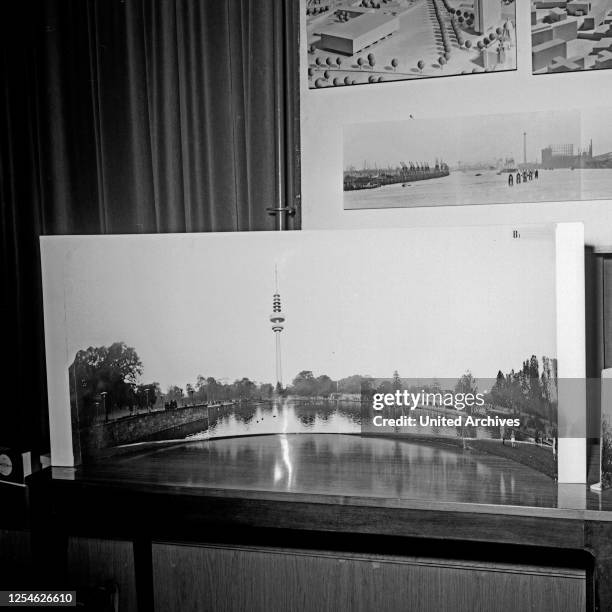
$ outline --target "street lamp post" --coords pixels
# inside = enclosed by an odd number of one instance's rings
[[[106,400],[107,392],[104,391],[100,393],[103,401],[103,408],[105,415],[105,421],[108,422],[109,418],[108,408]]]

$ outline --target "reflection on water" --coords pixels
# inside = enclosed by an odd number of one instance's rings
[[[298,433],[302,432],[319,433],[360,433],[361,411],[361,403],[354,401],[316,401],[283,399],[278,401],[243,403],[227,408],[215,408],[209,409],[208,429],[189,436],[188,439],[205,439],[211,437],[222,437],[265,434],[270,433]]]
[[[456,418],[464,415],[454,410],[442,408],[437,409],[425,408],[407,412],[416,418],[417,424],[410,427],[377,427],[372,424],[372,417],[379,414],[368,407],[362,420],[362,406],[359,401],[321,400],[301,400],[286,398],[279,401],[242,403],[231,406],[208,409],[208,428],[187,436],[187,440],[275,433],[360,433],[363,420],[363,431],[379,435],[391,435],[395,434],[457,438],[497,439],[501,438],[499,427],[467,427],[420,425],[420,418],[427,416],[434,418],[441,416]],[[397,418],[402,414],[397,407],[394,412],[388,411],[385,416]]]
[[[556,504],[556,486],[550,478],[530,468],[497,456],[473,453],[445,444],[443,440],[433,440],[427,444],[403,439],[374,438],[355,435],[280,434],[267,436],[254,436],[189,442],[155,450],[142,459],[130,459],[130,469],[138,469],[146,478],[159,479],[159,466],[163,465],[163,478],[187,485],[220,488],[362,496],[382,498],[436,500],[540,506]]]

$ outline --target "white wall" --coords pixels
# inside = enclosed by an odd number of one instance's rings
[[[361,122],[385,121],[442,116],[490,114],[610,107],[612,120],[612,70],[531,76],[530,21],[530,0],[517,0],[518,71],[502,73],[483,73],[471,75],[312,90],[308,90],[306,53],[305,18],[302,14],[301,116],[303,229],[461,225],[520,224],[577,221],[584,221],[586,243],[601,249],[612,248],[612,201],[516,204],[400,209],[343,211],[342,194],[342,125]],[[563,134],[559,134],[559,143],[565,142]]]

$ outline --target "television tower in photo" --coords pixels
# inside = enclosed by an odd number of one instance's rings
[[[281,309],[281,300],[278,288],[278,278],[277,269],[275,265],[275,292],[273,295],[273,312],[270,316],[271,328],[275,335],[276,351],[276,371],[277,387],[279,384],[282,388],[282,376],[281,353],[280,335],[284,328],[285,317]]]

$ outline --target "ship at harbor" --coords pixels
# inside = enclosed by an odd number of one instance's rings
[[[507,157],[499,166],[497,174],[500,175],[503,173],[514,173],[518,171],[518,167],[513,157]]]
[[[401,162],[398,168],[377,169],[365,168],[361,170],[352,169],[344,171],[344,191],[374,189],[387,185],[401,183],[404,187],[413,182],[445,177],[449,175],[449,166],[441,160],[437,160],[432,166],[427,162],[411,162],[407,163]]]

